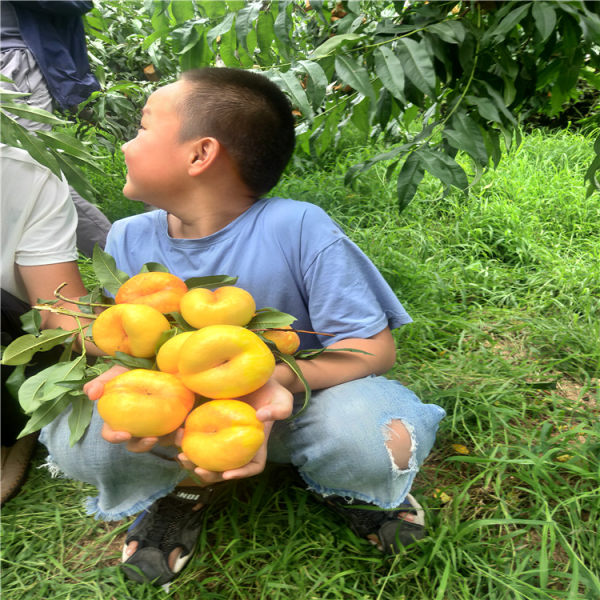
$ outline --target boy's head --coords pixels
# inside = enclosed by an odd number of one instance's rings
[[[176,102],[181,122],[180,137],[181,142],[200,137],[213,137],[226,149],[234,162],[243,181],[257,197],[263,195],[276,185],[293,152],[295,142],[294,125],[291,105],[282,91],[272,82],[264,76],[253,72],[228,68],[202,68],[184,72],[181,77],[185,84],[185,94]]]

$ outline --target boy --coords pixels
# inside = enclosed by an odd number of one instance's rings
[[[294,125],[290,106],[284,94],[264,76],[242,70],[209,68],[185,72],[180,80],[155,91],[146,103],[137,137],[123,146],[128,173],[124,194],[160,209],[116,222],[109,236],[106,250],[114,256],[118,267],[133,276],[145,262],[157,261],[182,278],[223,273],[238,276],[238,285],[253,294],[258,307],[272,306],[296,316],[296,329],[331,333],[333,337],[303,333],[302,347],[356,348],[370,353],[324,353],[314,360],[298,362],[314,393],[308,408],[295,420],[284,421],[293,411],[294,395],[304,388],[286,364],[278,364],[271,380],[245,399],[257,409],[257,417],[264,422],[268,439],[251,462],[240,469],[219,473],[194,469],[208,487],[193,487],[178,463],[173,439],[132,439],[127,433],[111,431],[96,414],[85,437],[74,449],[69,449],[66,415],[45,428],[42,438],[55,462],[67,475],[94,484],[100,493],[89,506],[98,517],[117,520],[144,510],[131,527],[123,551],[123,567],[130,578],[164,583],[174,578],[190,558],[200,531],[203,509],[224,481],[259,474],[268,460],[294,464],[308,487],[345,515],[352,529],[388,553],[423,536],[423,511],[408,493],[418,468],[430,450],[444,409],[423,403],[399,383],[380,377],[395,363],[395,345],[390,330],[411,320],[375,267],[320,208],[308,203],[264,196],[278,180],[294,149]],[[85,387],[91,400],[100,397],[104,382],[119,371],[114,368]],[[183,454],[178,457],[185,467],[193,468]]]

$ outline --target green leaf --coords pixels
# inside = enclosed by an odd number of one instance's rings
[[[89,199],[93,198],[97,193],[96,189],[91,185],[89,177],[84,172],[72,165],[69,159],[71,158],[69,155],[57,152],[55,156],[60,168],[70,185],[83,197]]]
[[[459,112],[454,114],[451,121],[451,127],[444,128],[443,135],[453,147],[460,151],[464,151],[476,161],[485,167],[488,163],[489,159],[482,132],[478,125],[464,112]]]
[[[435,97],[435,87],[436,79],[432,59],[424,43],[419,43],[412,39],[408,38],[397,39],[397,47],[404,70],[405,76],[421,91],[431,97]]]
[[[69,123],[65,120],[57,117],[51,113],[39,108],[23,103],[19,103],[3,99],[1,107],[3,111],[7,111],[17,116],[37,122],[53,125],[65,125]]]
[[[279,0],[279,11],[274,23],[274,30],[276,37],[282,45],[281,48],[287,48],[291,47],[290,34],[292,32],[293,26],[291,15],[291,0]]]
[[[216,2],[213,0],[196,0],[197,6],[202,9],[207,16],[211,19],[215,19],[223,16],[227,14],[228,10],[227,5],[223,2]]]
[[[38,336],[27,334],[16,339],[5,348],[2,358],[2,364],[7,365],[17,365],[29,363],[35,353],[46,351],[64,342],[75,333],[72,331],[67,331],[60,329],[46,329]]]
[[[185,321],[182,316],[179,312],[172,312],[168,314],[173,320],[177,328],[183,331],[195,331],[196,329]],[[162,342],[159,338],[159,344]]]
[[[321,66],[316,62],[305,60],[301,60],[297,63],[305,70],[308,75],[306,90],[307,95],[314,109],[320,107],[325,97],[328,83],[327,75]]]
[[[362,95],[358,95],[353,99],[352,106],[351,121],[355,126],[363,135],[365,140],[368,138],[370,132],[371,100],[367,97],[363,97]],[[375,104],[375,111],[377,107]]]
[[[245,327],[249,329],[258,329],[277,328],[284,327],[292,323],[297,319],[293,316],[270,307],[266,307],[256,311],[255,315],[252,319]]]
[[[105,175],[104,170],[99,166],[99,162],[105,160],[104,157],[92,155],[84,145],[74,136],[60,131],[50,131],[39,130],[35,133],[50,147],[63,149],[70,158],[76,159],[100,174]]]
[[[298,417],[306,408],[311,398],[311,389],[296,361],[294,357],[290,355],[284,354],[278,351],[273,351],[274,356],[286,364],[294,373],[302,383],[304,388],[304,398],[302,406],[295,414],[288,418],[288,420],[292,420]]]
[[[359,64],[347,55],[337,55],[335,59],[335,68],[338,75],[342,81],[369,99],[374,106],[375,101],[375,94],[369,78],[369,74],[365,67]]]
[[[170,8],[173,15],[177,23],[185,23],[195,18],[195,14],[194,7],[192,0],[178,0],[170,3]]]
[[[164,272],[168,273],[169,271],[167,267],[159,263],[155,262],[149,262],[144,264],[140,270],[140,273],[155,272]]]
[[[433,24],[426,27],[427,31],[436,35],[445,42],[453,44],[460,44],[465,40],[466,31],[462,22],[458,20],[453,20]]]
[[[491,43],[501,43],[509,32],[523,19],[528,12],[531,4],[536,4],[531,2],[520,4],[521,5],[515,4],[519,7],[510,10],[506,16],[500,20],[498,24],[492,26],[486,31],[481,40],[482,46],[485,46]]]
[[[78,393],[80,394],[70,395],[70,399],[72,406],[72,410],[69,416],[68,421],[70,432],[69,443],[71,447],[81,439],[87,429],[92,417],[94,402],[89,399],[85,393]]]
[[[97,279],[102,287],[112,294],[116,294],[121,285],[131,277],[117,268],[115,259],[109,254],[96,245],[93,250],[92,265]]]
[[[283,89],[288,92],[293,106],[294,106],[301,112],[303,116],[311,120],[314,115],[311,104],[309,102],[305,92],[295,74],[290,71],[285,72],[278,72],[277,77],[282,85]]]
[[[534,19],[535,25],[541,36],[541,41],[544,42],[550,35],[554,31],[557,19],[555,11],[552,5],[547,2],[541,2],[533,2],[532,9],[532,14]]]
[[[419,156],[419,151],[416,151],[409,155],[403,164],[399,172],[397,180],[397,187],[398,205],[399,213],[403,211],[413,198],[420,183],[424,176],[424,171]]]
[[[4,384],[6,391],[16,400],[18,400],[18,392],[20,388],[26,379],[25,373],[25,369],[26,365],[22,364],[15,367],[7,378]]]
[[[349,33],[346,34],[336,35],[328,39],[314,50],[308,57],[312,60],[319,60],[333,54],[343,45],[353,45],[360,40],[365,39],[365,34]]]
[[[117,351],[112,361],[116,364],[127,367],[133,369],[144,369],[151,370],[154,366],[155,362],[154,359],[136,357]]]
[[[383,46],[376,49],[374,54],[375,62],[375,70],[382,83],[389,92],[402,103],[405,104],[404,87],[405,83],[403,66],[400,60],[389,47]]]
[[[18,399],[22,409],[27,413],[31,414],[43,404],[60,396],[68,391],[59,383],[70,382],[78,382],[82,387],[85,374],[85,367],[86,365],[84,356],[80,356],[72,361],[58,363],[44,369],[26,380],[19,389]]]
[[[244,8],[246,4],[246,0],[226,0],[226,2],[227,6],[230,11],[238,11]]]
[[[213,275],[215,276],[195,277],[185,280],[188,289],[199,288],[205,288],[212,289],[223,286],[234,285],[237,281],[237,277],[225,275]]]
[[[54,153],[32,132],[28,131],[9,115],[0,109],[0,126],[1,141],[17,147],[21,147],[29,153],[36,161],[50,169],[56,177],[61,178],[63,177]]]
[[[141,45],[141,50],[147,51],[151,45],[159,39],[166,37],[170,29],[166,28],[165,29],[157,30],[155,31],[145,38]]]
[[[66,409],[70,402],[70,398],[67,391],[63,395],[42,405],[34,412],[24,428],[18,436],[19,439],[33,432],[37,431],[51,422]]]
[[[226,67],[233,68],[240,68],[240,62],[238,58],[239,53],[237,51],[235,35],[235,32],[229,31],[221,35],[221,40],[218,46],[218,53]]]
[[[208,66],[209,66],[214,57],[214,55],[210,47],[206,41],[206,34],[203,29],[196,44],[191,47],[188,51],[180,56],[180,63],[182,71]]]
[[[256,28],[257,36],[257,43],[260,51],[259,58],[262,59],[265,55],[269,55],[271,50],[272,44],[275,37],[274,26],[274,20],[271,12],[260,12],[258,19]]]
[[[467,95],[466,100],[471,104],[476,106],[479,113],[486,121],[493,121],[499,123],[503,123],[495,103],[484,97],[479,97],[471,95]]]
[[[217,39],[217,37],[225,35],[226,33],[230,31],[234,23],[235,13],[229,13],[219,24],[207,32],[206,38],[208,44],[212,46],[213,42]]]
[[[27,333],[35,335],[39,335],[41,330],[41,324],[42,320],[40,311],[36,309],[32,309],[19,317],[21,324],[21,328]]]
[[[462,190],[466,190],[468,186],[468,179],[462,167],[451,157],[447,154],[424,148],[419,150],[419,156],[422,166],[434,176],[441,180],[445,185],[457,187]]]
[[[249,32],[252,30],[254,21],[257,19],[260,9],[259,5],[253,4],[242,9],[237,13],[235,26],[236,32],[236,37],[244,49],[248,50],[247,39]]]
[[[411,144],[406,144],[397,146],[390,151],[376,155],[368,160],[351,166],[345,174],[345,184],[348,185],[360,174],[366,171],[378,162],[391,160],[395,158],[400,154],[409,150],[414,146]]]

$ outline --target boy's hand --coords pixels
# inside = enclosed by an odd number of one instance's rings
[[[105,441],[112,443],[121,443],[126,442],[126,447],[129,451],[138,453],[150,451],[156,443],[166,446],[175,444],[176,432],[160,437],[146,437],[142,438],[134,437],[128,432],[113,430],[108,424],[104,423],[102,430],[102,436]],[[92,401],[96,401],[102,396],[105,384],[115,377],[127,371],[128,369],[119,365],[115,365],[99,376],[84,385],[83,390]]]
[[[192,470],[205,483],[210,484],[225,480],[238,479],[254,476],[262,472],[266,464],[268,439],[275,420],[283,420],[291,415],[293,406],[293,395],[272,377],[266,384],[254,392],[241,398],[255,408],[257,418],[264,423],[265,440],[252,460],[242,467],[220,473],[205,470],[197,467],[187,459],[184,453],[180,453],[178,457],[185,469]],[[183,431],[179,431],[176,437],[176,444],[180,447]]]

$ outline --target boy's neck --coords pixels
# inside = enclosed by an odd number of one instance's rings
[[[255,198],[248,196],[236,196],[238,197],[223,199],[218,202],[207,202],[203,200],[197,200],[190,203],[186,203],[181,207],[168,210],[167,222],[169,235],[174,238],[183,239],[195,239],[207,237],[221,230],[251,207],[255,203]]]

